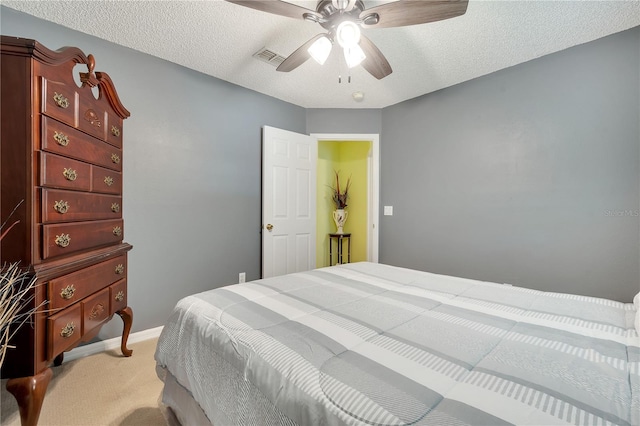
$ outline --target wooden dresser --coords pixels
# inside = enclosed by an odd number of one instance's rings
[[[124,226],[122,212],[123,121],[130,115],[120,102],[113,84],[107,74],[94,71],[94,57],[70,46],[54,52],[33,40],[1,36],[1,80],[0,178],[1,185],[0,222],[20,222],[6,234],[0,245],[0,259],[3,264],[18,261],[37,278],[32,307],[40,307],[29,323],[21,327],[11,342],[2,369],[2,378],[11,378],[6,387],[18,400],[22,424],[36,425],[46,389],[52,375],[50,364],[60,365],[64,352],[94,337],[102,325],[116,313],[123,319],[124,325],[121,348],[125,356],[132,355],[126,344],[132,322],[132,312],[127,303],[127,253],[132,247],[123,241]]]

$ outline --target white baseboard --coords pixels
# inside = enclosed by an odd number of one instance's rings
[[[117,337],[108,340],[100,341],[75,348],[64,354],[64,362],[81,358],[108,350],[120,348],[121,342],[121,337]],[[130,334],[127,343],[131,344],[159,337],[164,326],[153,328]]]

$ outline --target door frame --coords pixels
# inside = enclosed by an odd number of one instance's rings
[[[379,229],[378,225],[380,174],[380,159],[379,134],[337,134],[311,133],[310,136],[316,138],[318,142],[325,141],[355,142],[360,141],[367,141],[371,142],[371,154],[368,159],[368,212],[367,259],[369,262],[378,263],[379,255]]]

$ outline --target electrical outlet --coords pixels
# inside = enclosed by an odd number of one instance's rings
[[[244,283],[246,280],[246,274],[245,272],[241,272],[240,274],[239,272],[239,281],[237,282],[241,283]]]

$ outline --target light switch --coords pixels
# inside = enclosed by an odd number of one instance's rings
[[[387,216],[392,216],[393,214],[393,206],[384,206],[384,215]]]

